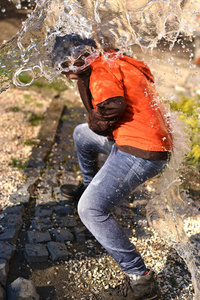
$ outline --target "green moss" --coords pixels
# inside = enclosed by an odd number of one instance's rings
[[[10,161],[9,166],[13,166],[11,167],[16,168],[20,170],[24,170],[27,164],[27,161],[21,160],[23,159],[18,159],[11,157],[11,163]]]
[[[31,114],[28,120],[32,126],[36,126],[40,125],[44,118],[44,115],[41,113],[35,114],[37,113],[31,112]]]
[[[190,97],[182,96],[178,102],[173,102],[171,105],[172,110],[179,112],[179,118],[185,123],[186,127],[186,131],[188,134],[191,142],[190,147],[191,145],[191,150],[188,155],[187,158],[188,163],[190,163],[197,166],[200,166],[200,97]]]
[[[18,112],[22,110],[17,106],[12,106],[14,107],[10,107],[9,110],[10,111],[14,112]]]
[[[31,82],[32,78],[32,77],[30,74],[29,76],[27,72],[25,73],[24,74],[23,72],[19,74],[19,78],[20,82],[22,82],[24,84],[29,84]]]
[[[60,120],[63,121],[69,121],[73,119],[68,115],[62,115]]]
[[[25,145],[30,146],[34,145],[38,145],[38,141],[37,141],[30,139],[26,139],[25,141],[24,139],[22,143]]]
[[[24,102],[28,104],[34,100],[31,98],[31,95],[25,94],[23,96],[27,101],[28,102]]]
[[[39,108],[43,107],[43,104],[39,102],[38,102],[34,105],[37,105],[35,106]]]

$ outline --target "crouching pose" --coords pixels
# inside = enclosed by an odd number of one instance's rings
[[[77,79],[80,95],[88,113],[88,123],[80,124],[75,128],[73,136],[82,175],[82,183],[76,190],[72,190],[68,184],[61,186],[62,195],[74,197],[78,201],[78,212],[81,220],[98,241],[116,261],[121,269],[126,273],[125,280],[122,286],[114,289],[110,289],[102,295],[102,299],[116,300],[121,299],[159,299],[157,285],[152,270],[147,270],[143,259],[129,239],[116,219],[112,216],[111,211],[138,186],[163,171],[170,156],[171,146],[171,135],[163,115],[156,102],[157,95],[155,89],[153,76],[145,63],[124,55],[117,56],[113,51],[108,51],[105,55],[99,54],[92,58],[81,56],[75,61],[75,68],[65,74],[68,79]],[[98,153],[108,154],[108,158],[100,170],[98,166]],[[82,40],[83,44],[89,45],[91,40]],[[69,64],[66,60],[65,67]],[[83,45],[79,48],[83,49]]]

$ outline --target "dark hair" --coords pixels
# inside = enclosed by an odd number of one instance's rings
[[[65,61],[68,56],[73,56],[75,60],[76,59],[78,58],[86,52],[92,52],[94,48],[97,48],[95,41],[93,39],[83,38],[80,36],[76,34],[68,34],[64,36],[58,36],[56,37],[54,46],[52,54],[53,54],[53,63],[61,63]]]

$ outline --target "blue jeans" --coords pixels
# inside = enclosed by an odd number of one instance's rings
[[[74,142],[77,152],[78,159],[82,175],[83,182],[88,185],[81,197],[78,204],[78,211],[80,218],[84,224],[99,242],[117,262],[122,270],[127,273],[142,275],[147,270],[143,260],[133,244],[132,244],[117,220],[112,216],[111,211],[117,205],[137,187],[148,179],[156,175],[163,170],[166,165],[167,161],[155,161],[139,158],[119,150],[115,145],[114,141],[102,136],[99,136],[89,129],[88,124],[84,123],[77,126],[74,131]],[[98,164],[98,153],[103,153],[109,156],[99,171]]]

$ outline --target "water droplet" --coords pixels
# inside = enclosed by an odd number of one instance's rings
[[[180,71],[176,68],[174,72],[176,73],[174,74],[178,74],[179,72]]]

